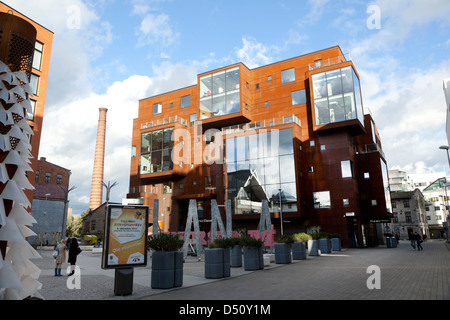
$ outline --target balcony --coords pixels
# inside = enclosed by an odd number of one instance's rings
[[[311,71],[330,66],[339,64],[344,62],[351,61],[352,61],[351,55],[348,52],[347,54],[341,55],[338,56],[325,59],[318,60],[314,62],[309,64],[309,71]]]
[[[175,116],[171,117],[160,119],[155,120],[144,123],[141,124],[141,130],[142,130],[155,127],[173,123],[177,123],[184,126],[187,126],[187,121],[183,118],[179,116]]]
[[[301,126],[301,122],[296,115],[292,115],[284,117],[272,118],[254,122],[242,124],[235,125],[222,128],[222,135],[237,133],[250,130],[254,130],[262,128],[266,128],[284,124],[293,123],[298,124],[296,125]]]

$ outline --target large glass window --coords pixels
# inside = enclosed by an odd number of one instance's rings
[[[180,101],[181,107],[181,108],[185,108],[190,106],[191,101],[190,97],[191,99],[190,95],[188,95],[181,97]]]
[[[344,161],[341,161],[341,166],[342,178],[353,178],[354,176],[354,172],[353,165],[352,161],[348,160]]]
[[[330,193],[329,191],[321,191],[319,192],[315,192],[313,193],[314,201],[314,208],[318,209],[323,208],[331,208]]]
[[[173,147],[172,135],[174,127],[167,128],[144,133],[141,136],[141,148],[140,169],[140,173],[142,174],[174,170],[173,169],[173,164],[171,155]]]
[[[293,91],[291,94],[292,105],[295,105],[302,104],[306,103],[306,96],[305,89],[303,89],[301,90]]]
[[[295,69],[293,68],[289,69],[283,70],[281,72],[281,77],[283,85],[285,83],[286,83],[290,82],[295,81]]]
[[[297,197],[295,173],[295,164],[293,146],[293,137],[292,128],[242,136],[226,139],[227,179],[227,197],[232,200],[235,214],[260,213],[262,200],[268,200],[270,212],[278,212],[280,207],[280,198],[283,212],[297,212]]]
[[[239,67],[229,69],[204,76],[199,79],[199,93],[200,101],[199,105],[200,111],[200,119],[204,119],[212,117],[235,113],[240,111],[240,84]]]
[[[364,127],[364,122],[360,90],[359,81],[352,67],[348,66],[343,68],[312,75],[312,82],[314,101],[315,123],[319,125],[349,120],[358,119]]]

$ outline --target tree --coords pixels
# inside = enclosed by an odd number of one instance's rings
[[[77,237],[81,237],[82,233],[82,219],[87,213],[88,212],[84,212],[80,215],[76,215],[74,216],[72,215],[68,217],[67,222],[66,233],[68,238]]]

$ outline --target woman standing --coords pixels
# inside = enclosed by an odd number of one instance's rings
[[[65,241],[66,240],[62,239],[56,248],[58,251],[58,253],[55,259],[56,266],[55,267],[55,276],[62,276],[61,273],[61,266],[62,264],[65,260],[65,252],[66,246]]]
[[[70,276],[74,274],[75,272],[75,268],[77,257],[77,256],[81,251],[81,249],[79,247],[78,242],[76,238],[72,238],[70,242],[69,252],[68,263],[70,263],[71,267],[71,273],[68,275]]]

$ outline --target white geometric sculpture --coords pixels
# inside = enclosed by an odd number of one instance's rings
[[[7,242],[5,256],[0,252],[0,299],[23,299],[28,297],[43,298],[38,291],[43,287],[37,280],[41,271],[28,259],[42,258],[24,238],[36,234],[27,227],[37,222],[26,210],[31,205],[23,190],[34,190],[26,177],[26,171],[32,171],[29,165],[31,156],[31,146],[27,137],[34,133],[27,122],[27,111],[31,113],[32,111],[29,97],[33,94],[25,71],[13,72],[0,60],[0,241]]]

